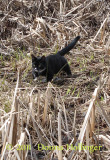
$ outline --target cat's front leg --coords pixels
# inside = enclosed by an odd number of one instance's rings
[[[51,81],[53,79],[53,75],[49,75],[51,74],[47,75],[46,80],[47,78],[47,82]]]
[[[32,75],[35,82],[36,81],[38,76],[36,72],[34,71],[32,71]]]
[[[72,75],[70,68],[68,64],[65,64],[67,65],[63,68],[63,72],[64,70],[67,74],[68,75]]]

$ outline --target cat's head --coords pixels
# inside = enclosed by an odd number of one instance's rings
[[[41,75],[43,75],[46,70],[46,57],[44,56],[40,57],[36,57],[33,55],[31,55],[32,59],[32,70],[34,79]]]

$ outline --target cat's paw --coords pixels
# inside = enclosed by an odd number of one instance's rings
[[[56,76],[53,80],[53,82],[57,82],[63,80],[61,78],[57,77]]]
[[[44,79],[42,79],[41,83],[42,81],[42,83],[46,83],[47,81],[45,77]]]
[[[53,80],[53,83],[59,85],[63,85],[64,83],[64,79],[63,79],[59,77],[55,77]]]
[[[36,81],[37,81],[37,77],[33,80]]]

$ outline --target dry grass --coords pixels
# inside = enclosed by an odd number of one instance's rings
[[[43,0],[30,1],[22,0],[1,0],[0,13],[0,85],[0,143],[1,153],[0,158],[5,160],[12,159],[28,159],[59,160],[66,159],[70,160],[77,159],[109,159],[110,155],[110,81],[110,18],[109,14],[110,2],[107,0],[103,1],[77,0],[59,0],[61,1]],[[76,46],[66,57],[70,65],[74,78],[69,78],[62,76],[62,80],[56,83],[42,83],[40,78],[38,82],[34,82],[32,78],[31,67],[31,59],[30,54],[33,53],[37,55],[48,55],[52,52],[54,54],[78,35],[82,37]],[[78,146],[78,143],[83,143],[84,145],[103,146],[100,151],[97,150],[92,153],[88,152],[88,150],[76,151],[71,149],[67,150],[67,144],[69,145]],[[57,149],[39,150],[38,144],[42,144],[46,146],[56,146]],[[18,151],[18,145],[22,147]],[[57,147],[64,149],[59,151]]]

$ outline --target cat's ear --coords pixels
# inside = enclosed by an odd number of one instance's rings
[[[35,60],[37,58],[32,54],[31,53],[32,60]]]
[[[42,56],[41,59],[41,61],[45,61],[45,56]]]

